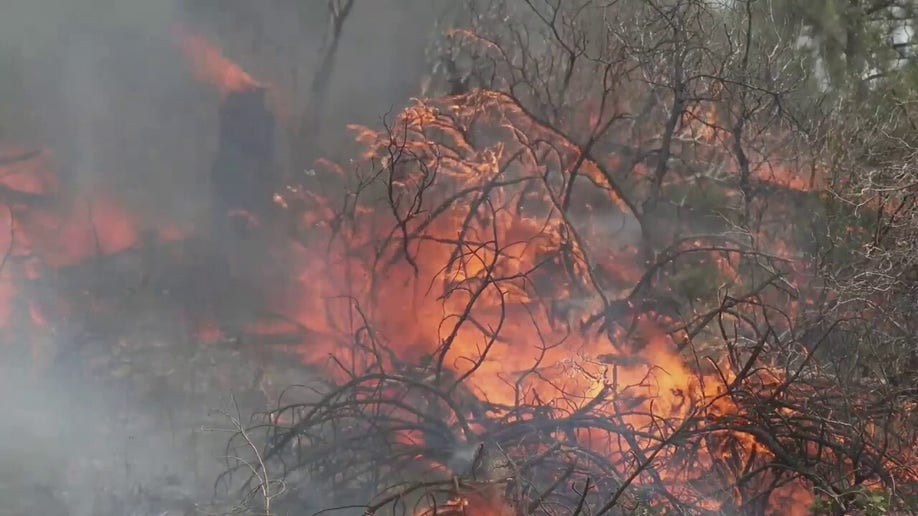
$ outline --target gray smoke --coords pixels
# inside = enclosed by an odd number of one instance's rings
[[[0,10],[0,140],[54,151],[67,195],[106,189],[140,219],[144,230],[175,222],[204,228],[212,199],[208,179],[217,144],[219,96],[216,89],[195,79],[172,34],[177,21],[208,38],[258,80],[272,87],[287,110],[280,118],[289,123],[304,106],[304,92],[320,52],[326,28],[325,0],[174,0],[6,0]],[[203,431],[204,427],[227,427],[227,421],[210,413],[214,409],[233,409],[228,394],[250,388],[278,364],[253,365],[233,347],[201,350],[176,322],[181,315],[164,287],[139,294],[135,262],[128,256],[118,263],[123,276],[89,266],[73,280],[120,317],[120,324],[91,328],[79,321],[51,321],[47,331],[17,333],[4,328],[1,341],[16,344],[4,349],[0,388],[0,514],[88,515],[161,514],[166,510],[187,511],[189,504],[205,500],[220,468],[226,433]],[[322,124],[321,142],[329,149],[350,138],[346,123],[374,124],[417,94],[427,66],[423,56],[440,6],[428,0],[359,0],[344,30]],[[39,337],[50,351],[49,368],[35,376],[26,357]],[[267,398],[240,400],[243,412],[264,408]],[[214,374],[217,363],[238,363],[236,370]],[[281,382],[298,381],[297,372]]]

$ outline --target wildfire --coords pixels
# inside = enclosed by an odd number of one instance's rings
[[[399,116],[395,132],[352,126],[376,172],[360,178],[329,162],[319,162],[320,183],[335,185],[328,191],[290,188],[272,200],[310,231],[311,241],[274,241],[264,254],[280,254],[289,266],[287,282],[271,291],[265,311],[277,316],[252,322],[245,331],[262,336],[296,333],[296,349],[307,363],[331,362],[328,375],[355,389],[340,398],[400,423],[443,407],[432,392],[446,392],[450,412],[430,418],[466,439],[497,442],[509,465],[491,467],[488,478],[470,480],[478,492],[459,485],[456,459],[424,456],[436,442],[429,429],[397,426],[382,438],[405,470],[442,479],[441,496],[414,514],[512,514],[504,500],[512,494],[493,487],[523,474],[512,470],[552,451],[562,454],[574,464],[558,484],[573,478],[601,479],[612,493],[623,478],[658,496],[652,504],[684,504],[715,512],[730,502],[755,503],[757,484],[743,480],[751,470],[782,461],[768,437],[755,433],[754,420],[775,415],[751,411],[743,402],[769,392],[779,423],[800,416],[800,410],[780,406],[782,396],[813,394],[813,390],[787,394],[784,370],[755,362],[771,335],[758,344],[737,332],[732,339],[698,331],[695,339],[723,346],[716,350],[683,352],[692,330],[686,320],[703,319],[721,307],[692,304],[704,296],[651,285],[657,276],[676,282],[664,267],[648,272],[637,231],[611,233],[608,226],[633,224],[639,216],[605,175],[602,163],[585,158],[576,144],[535,123],[510,99],[498,92],[478,91],[459,97],[414,103]],[[45,152],[12,165],[0,166],[0,188],[20,196],[1,217],[0,246],[31,263],[30,276],[138,246],[138,224],[114,197],[96,193],[90,198],[43,204],[32,202],[61,195]],[[693,237],[665,250],[706,272],[698,283],[719,290],[751,291],[748,297],[788,306],[787,320],[796,316],[797,303],[742,283],[741,267],[757,266],[735,242]],[[225,94],[258,86],[257,82],[207,41],[177,25],[176,33],[196,75]],[[772,496],[773,514],[807,514],[812,495],[806,481],[763,473],[762,487]],[[719,132],[696,120],[716,113],[699,111],[684,121],[687,137],[712,142]],[[754,318],[738,297],[718,296],[730,309],[722,324],[738,327]],[[800,191],[810,188],[791,167],[772,167],[766,180]],[[0,317],[7,318],[14,291],[11,273],[4,269],[0,278]],[[210,343],[220,343],[220,323],[208,320],[198,325],[196,337]],[[382,431],[359,415],[355,431],[363,441]],[[652,298],[679,295],[691,308],[688,314]],[[569,200],[574,167],[589,191]],[[322,424],[354,408],[329,402]],[[304,427],[289,413],[270,416],[289,430]],[[796,264],[791,246],[774,245],[777,259]],[[164,224],[158,235],[163,242],[187,236]],[[48,318],[41,306],[29,306],[32,320],[41,326]],[[347,189],[345,209],[337,209],[342,189]],[[778,444],[792,447],[795,438],[787,437]],[[387,463],[387,475],[402,470]],[[577,214],[567,205],[586,205]]]

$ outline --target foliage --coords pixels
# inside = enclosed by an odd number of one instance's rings
[[[918,4],[912,0],[828,0],[821,2],[810,2],[803,0],[777,0],[769,3],[768,12],[776,26],[789,37],[806,37],[806,46],[814,51],[814,57],[822,71],[824,84],[829,88],[855,94],[862,99],[866,91],[902,73],[915,73],[914,44],[908,31],[913,29],[909,24],[915,15]]]

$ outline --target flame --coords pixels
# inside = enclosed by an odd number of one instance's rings
[[[392,169],[392,187],[401,193],[399,207],[410,197],[410,192],[426,187],[427,210],[437,211],[435,218],[420,210],[392,215],[358,202],[352,214],[356,223],[347,226],[336,226],[332,200],[303,193],[303,201],[312,207],[303,214],[303,226],[314,227],[321,240],[333,242],[328,257],[294,245],[298,274],[288,293],[278,293],[278,311],[310,330],[300,349],[305,360],[315,361],[349,348],[358,328],[370,325],[374,336],[397,353],[400,360],[429,365],[426,375],[440,362],[457,377],[461,377],[478,397],[500,406],[513,406],[522,396],[561,413],[607,398],[600,410],[633,428],[652,430],[660,417],[687,422],[703,405],[709,417],[742,417],[741,409],[724,392],[724,384],[734,379],[727,363],[720,363],[725,379],[714,373],[701,375],[679,353],[667,328],[676,324],[664,314],[650,312],[637,316],[630,331],[623,327],[609,328],[605,333],[582,328],[588,317],[605,309],[601,298],[585,294],[591,267],[594,274],[606,272],[608,281],[620,283],[624,293],[644,274],[633,245],[628,241],[609,246],[599,223],[582,229],[578,239],[557,211],[557,193],[551,185],[533,184],[525,179],[542,176],[546,163],[525,152],[528,141],[514,145],[515,131],[488,148],[472,147],[458,128],[487,119],[496,132],[526,122],[514,106],[484,92],[450,100],[448,104],[415,103],[398,119],[406,154],[415,157],[418,173]],[[715,459],[743,461],[770,452],[750,435],[713,431],[700,463],[715,467]],[[687,487],[701,479],[702,471],[679,469],[660,471],[661,479],[686,498],[715,511],[720,503]],[[369,149],[364,157],[387,167],[388,134],[354,126],[357,140]],[[579,434],[579,439],[609,457],[618,457],[620,473],[627,474],[630,452],[609,436]],[[485,199],[448,203],[445,208],[430,209],[464,189],[502,181]],[[707,252],[706,258],[727,282],[737,278],[735,265],[721,253]],[[595,200],[596,211],[619,211],[627,216],[627,206],[609,189]],[[555,137],[555,148],[563,161],[557,167],[576,161],[576,148]],[[599,165],[589,162],[582,169],[597,184],[604,184]],[[789,496],[803,501],[808,495],[803,484],[786,489]],[[321,162],[323,173],[330,178],[343,173],[342,168]],[[587,247],[604,250],[597,256],[603,260],[594,266],[588,263]],[[546,298],[571,304],[563,311],[546,303]],[[448,142],[441,147],[425,135],[436,133]],[[640,447],[666,436],[640,437]],[[426,170],[435,170],[439,182],[427,182]],[[410,244],[396,244],[405,235],[415,235]],[[804,502],[785,514],[803,514]],[[532,141],[544,136],[529,126]],[[704,248],[705,242],[686,242],[686,246]],[[505,278],[499,285],[486,278]],[[627,313],[617,316],[624,325]],[[629,349],[627,341],[640,344]]]
[[[501,326],[502,343],[492,345],[484,362],[475,365],[475,374],[469,380],[485,399],[495,403],[511,403],[518,394],[505,380],[539,361],[554,368],[568,383],[588,393],[600,389],[608,379],[598,358],[611,352],[606,335],[572,330],[569,324],[551,320],[549,306],[522,282],[508,281],[505,286],[481,292],[474,300],[476,324],[459,327],[452,336],[444,321],[462,314],[471,301],[470,294],[453,291],[444,297],[444,290],[480,278],[494,262],[501,276],[548,275],[555,274],[539,270],[563,266],[551,256],[567,242],[556,215],[543,216],[504,210],[494,213],[493,219],[471,224],[467,238],[481,241],[494,236],[503,244],[499,251],[491,245],[478,245],[463,256],[456,256],[455,239],[469,223],[467,206],[456,205],[431,221],[424,221],[423,238],[412,244],[411,252],[424,258],[413,264],[395,258],[387,262],[384,277],[376,277],[375,262],[355,254],[374,247],[386,228],[370,221],[347,237],[346,248],[336,249],[330,264],[300,248],[300,284],[293,290],[310,294],[290,296],[287,314],[319,334],[347,333],[352,310],[347,301],[329,303],[328,299],[341,295],[341,285],[353,286],[348,294],[372,307],[374,323],[409,361],[435,353],[446,338],[451,340],[443,361],[460,374],[469,370],[469,357],[481,356],[485,343],[480,328]],[[675,389],[687,392],[698,388],[681,359],[671,351],[668,339],[649,322],[640,322],[646,345],[633,358],[633,365],[616,368],[621,383],[638,383],[654,369],[655,385],[647,388],[649,397]],[[462,149],[475,155],[439,157],[449,164],[438,171],[453,180],[458,188],[473,185],[501,173],[500,164],[512,152],[502,144],[480,153],[469,147]],[[616,270],[619,280],[634,281],[643,273],[634,260],[634,248],[626,245],[620,250],[610,249],[602,265]],[[440,131],[448,130],[437,111],[420,104],[408,109],[402,121],[419,132],[435,126]],[[508,206],[523,198],[523,186],[494,189],[492,201]],[[603,309],[600,299],[584,299],[574,312],[582,317]],[[564,397],[558,388],[542,384],[533,387],[535,393],[546,400]],[[572,275],[584,275],[584,251],[575,247]],[[554,281],[555,297],[563,300],[577,295],[562,281]],[[376,142],[384,136],[365,128],[356,128],[358,141]],[[607,193],[605,209],[623,209],[620,198]],[[420,155],[426,141],[409,142]],[[565,343],[541,348],[538,343]],[[316,346],[304,345],[309,356]],[[592,175],[595,165],[584,167]],[[573,365],[585,361],[599,365]],[[590,368],[589,376],[577,368]],[[328,281],[315,281],[324,274]],[[307,215],[314,221],[316,210]],[[328,210],[317,203],[315,209]]]
[[[340,363],[382,363],[397,370],[408,361],[420,378],[459,378],[477,399],[512,408],[521,399],[558,417],[587,408],[641,433],[627,446],[613,435],[576,430],[576,441],[611,459],[619,473],[626,476],[634,466],[633,449],[653,449],[655,443],[674,437],[682,423],[707,436],[690,453],[673,448],[658,456],[659,468],[634,480],[649,485],[661,481],[675,498],[715,512],[726,503],[753,503],[757,493],[731,485],[745,474],[744,465],[765,464],[776,458],[761,436],[742,427],[756,421],[728,386],[740,379],[740,368],[730,357],[708,354],[709,371],[679,352],[678,316],[655,309],[608,302],[625,297],[646,272],[635,243],[626,233],[613,242],[601,223],[576,224],[564,218],[559,207],[565,171],[582,160],[582,176],[598,186],[585,217],[614,212],[627,219],[630,208],[605,181],[600,164],[580,159],[575,144],[534,124],[510,101],[495,92],[480,91],[449,99],[417,101],[398,117],[395,141],[389,132],[352,125],[367,160],[375,165],[381,185],[361,176],[356,180],[365,191],[350,192],[346,214],[335,211],[336,199],[317,190],[284,192],[280,206],[303,206],[298,227],[312,228],[313,238],[326,244],[320,253],[309,245],[291,244],[287,252],[296,266],[289,285],[276,291],[274,311],[304,330],[299,351],[306,361],[319,362],[332,354]],[[725,285],[741,283],[739,248],[701,238],[684,242],[675,250],[691,252]],[[807,514],[813,495],[805,480],[782,481],[780,472],[762,475],[762,487],[773,496],[771,514]],[[800,255],[776,233],[761,236],[762,245],[788,264],[787,282],[799,290],[807,281]],[[753,394],[775,391],[784,379],[780,370],[759,367],[741,377]],[[789,167],[773,167],[763,179],[800,191],[815,185]],[[347,171],[333,163],[319,162],[317,183],[348,184]],[[776,292],[759,294],[764,302],[787,307],[786,318],[793,321],[801,307]],[[424,436],[398,430],[390,439],[407,447],[424,441]],[[613,324],[598,329],[592,317],[614,309]],[[605,300],[590,287],[597,276],[608,286]],[[517,417],[508,409],[493,416],[497,421]],[[474,125],[485,143],[468,141]],[[376,345],[393,351],[396,358],[379,354]],[[701,128],[701,140],[717,137]],[[430,471],[441,471],[443,465],[426,464]],[[809,397],[805,388],[793,396]],[[278,325],[261,331],[284,331]]]
[[[511,516],[516,513],[510,508],[500,501],[486,496],[457,496],[441,504],[428,508],[420,509],[414,513],[414,516]]]
[[[26,147],[8,143],[0,143],[0,226],[0,253],[3,257],[0,261],[0,326],[10,323],[12,305],[16,300],[20,282],[39,280],[49,272],[82,264],[94,259],[121,253],[139,244],[138,221],[116,196],[102,188],[96,188],[93,192],[74,195],[65,192],[57,174],[53,154],[48,150],[29,151]],[[28,305],[29,318],[35,326],[52,326],[60,315],[70,310],[65,299],[57,299],[53,307],[33,300]],[[185,231],[165,222],[156,232],[164,240],[183,238]]]
[[[173,33],[189,61],[192,71],[199,80],[210,84],[218,88],[222,95],[254,88],[262,86],[238,65],[225,57],[220,49],[209,41],[203,36],[193,33],[181,24],[176,24],[173,29]]]
[[[45,266],[60,267],[79,263],[95,255],[110,255],[132,247],[137,242],[136,223],[133,217],[114,197],[99,189],[94,193],[76,198],[67,198],[61,190],[61,185],[54,171],[53,157],[48,150],[35,152],[31,158],[5,166],[0,166],[0,186],[9,192],[6,218],[9,231],[0,243],[13,248],[11,252],[19,255],[31,253],[40,258]],[[17,147],[7,144],[0,147],[0,156],[16,154]]]

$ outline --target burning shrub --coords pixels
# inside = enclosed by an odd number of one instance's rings
[[[288,192],[309,241],[325,240],[327,255],[302,250],[303,282],[290,307],[313,335],[300,349],[313,359],[326,354],[332,382],[312,389],[312,398],[281,404],[263,417],[264,445],[251,485],[276,504],[320,491],[334,497],[320,506],[354,506],[369,513],[546,514],[670,513],[689,514],[806,514],[815,495],[842,511],[875,504],[874,490],[887,490],[901,502],[915,484],[911,400],[860,380],[854,390],[818,351],[841,348],[858,313],[836,309],[838,298],[795,242],[792,221],[817,203],[818,174],[800,175],[810,154],[787,158],[806,137],[782,103],[805,77],[767,72],[797,62],[747,34],[759,8],[717,10],[703,2],[675,2],[665,8],[640,2],[545,5],[489,2],[484,10],[472,9],[468,29],[448,31],[444,68],[452,96],[413,102],[382,131],[355,126],[368,166],[354,173],[324,162],[319,180]],[[287,491],[267,496],[268,479],[284,479]],[[704,184],[711,195],[689,197],[690,184]],[[690,206],[719,198],[718,221],[709,206]],[[329,184],[349,186],[345,195],[321,189]],[[721,32],[726,18],[746,28]],[[542,44],[526,49],[532,34],[540,34]]]
[[[332,354],[327,364],[335,382],[309,388],[313,398],[277,405],[255,429],[265,431],[264,472],[251,478],[255,488],[267,478],[284,480],[288,502],[317,490],[335,497],[322,507],[368,499],[366,513],[457,514],[456,500],[467,514],[572,514],[658,512],[772,514],[806,510],[813,490],[829,493],[846,507],[858,499],[859,486],[911,482],[910,432],[903,432],[902,406],[866,392],[854,399],[821,370],[806,348],[832,336],[831,326],[804,343],[796,337],[812,315],[794,307],[810,291],[791,282],[801,274],[802,262],[761,249],[766,241],[753,233],[684,236],[653,252],[650,264],[635,260],[628,247],[646,245],[640,235],[622,233],[624,248],[608,244],[603,228],[575,224],[564,208],[588,196],[594,209],[625,219],[636,216],[600,163],[584,157],[579,145],[533,120],[513,98],[494,90],[412,104],[384,131],[357,128],[373,169],[357,178],[340,211],[316,197],[305,217],[329,210],[320,227],[328,242],[321,286],[311,282],[307,290],[328,289],[329,300],[308,306],[308,325],[331,343],[303,343]],[[569,192],[576,171],[598,191]],[[324,174],[342,173],[340,168],[327,166]],[[675,287],[691,292],[673,298]]]

